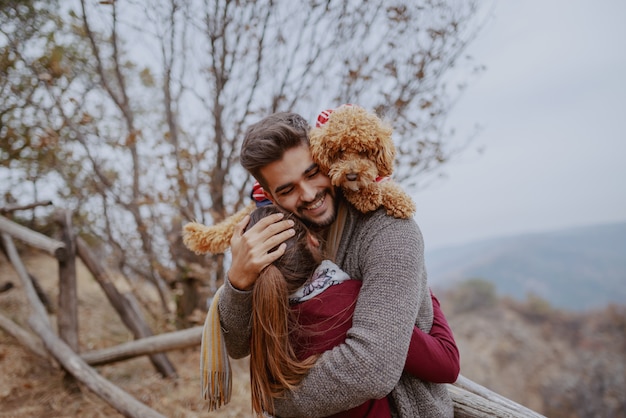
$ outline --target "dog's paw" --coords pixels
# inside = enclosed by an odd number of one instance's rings
[[[394,217],[402,219],[410,219],[415,214],[416,206],[410,196],[400,189],[397,185],[393,185],[393,187],[389,187],[383,195],[382,198],[382,203],[386,210],[387,214]]]
[[[359,211],[363,213],[371,212],[379,208],[382,204],[381,195],[377,187],[369,187],[357,191],[353,191],[344,189],[344,195],[349,202]]]
[[[415,211],[415,207],[399,205],[395,204],[391,206],[385,206],[387,214],[396,218],[403,219],[409,219],[414,216]]]

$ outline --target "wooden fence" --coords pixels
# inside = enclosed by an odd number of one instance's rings
[[[13,222],[4,216],[0,216],[0,230],[1,242],[8,258],[20,278],[30,306],[29,325],[36,336],[22,328],[0,312],[0,327],[36,355],[59,363],[64,369],[124,416],[136,418],[164,417],[160,413],[150,408],[100,375],[93,367],[116,362],[146,355],[163,377],[176,377],[176,370],[167,357],[166,352],[200,345],[203,327],[199,326],[179,331],[153,335],[142,314],[137,301],[131,292],[123,293],[116,288],[106,267],[94,255],[85,242],[73,233],[70,212],[57,210],[55,218],[63,230],[63,240],[56,240]],[[93,275],[127,328],[133,333],[135,340],[112,347],[78,354],[78,337],[76,269],[76,255],[80,258]],[[454,405],[455,417],[484,417],[537,418],[541,415],[470,380],[461,375],[455,383],[448,386]],[[35,278],[29,275],[15,247],[14,238],[55,257],[59,264],[59,297],[57,317],[57,333],[53,330],[46,308],[37,293]]]

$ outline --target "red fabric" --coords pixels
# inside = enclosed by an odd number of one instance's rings
[[[423,380],[435,383],[455,383],[460,371],[460,355],[454,339],[452,331],[441,309],[440,304],[435,295],[431,292],[434,317],[430,333],[426,333],[418,328],[414,327],[404,370],[418,377]]]
[[[328,109],[323,111],[319,113],[317,118],[316,121],[316,127],[318,128],[325,124],[328,120],[330,116],[330,115],[333,111],[332,109]]]
[[[331,349],[345,340],[346,334],[352,325],[352,318],[361,283],[357,280],[348,280],[340,284],[332,286],[316,297],[291,307],[299,327],[292,333],[293,343],[297,354],[300,359]],[[460,367],[459,354],[452,332],[441,309],[439,301],[431,292],[434,317],[430,335],[414,327],[404,370],[423,380],[438,383],[453,383],[458,376]],[[387,398],[376,400],[370,400],[355,408],[332,415],[333,418],[380,417],[387,417],[391,415]]]
[[[335,109],[328,109],[320,112],[316,120],[316,128],[318,128],[325,124],[329,119],[331,114],[334,110]],[[347,103],[342,105],[339,107],[346,106],[352,106],[352,104]]]
[[[331,349],[344,341],[347,331],[352,327],[352,318],[358,294],[362,283],[357,280],[348,280],[339,284],[331,286],[319,295],[309,300],[292,306],[299,328],[292,335],[294,347],[299,358],[304,359],[312,355]],[[392,417],[387,397],[377,400],[369,400],[354,408],[331,415],[329,418],[360,418],[364,417],[377,418]],[[341,388],[330,388],[335,391]]]
[[[292,305],[291,310],[295,313],[296,321],[299,327],[293,334],[293,343],[299,358],[304,359],[314,354],[318,354],[331,349],[344,341],[347,331],[352,327],[352,318],[358,294],[362,283],[357,280],[348,280],[339,284],[331,286],[315,297],[301,303]]]
[[[262,201],[266,199],[263,188],[262,187],[258,181],[256,182],[255,182],[253,186],[251,195],[254,200],[257,201]]]

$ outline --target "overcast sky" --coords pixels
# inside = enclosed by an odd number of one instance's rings
[[[468,50],[477,61],[486,65],[486,71],[471,84],[454,111],[451,120],[459,133],[469,132],[476,123],[484,128],[468,151],[444,170],[447,178],[414,195],[418,208],[416,218],[430,249],[499,236],[626,220],[626,0],[498,0],[493,13],[493,17]],[[486,147],[482,155],[472,150],[481,146]]]

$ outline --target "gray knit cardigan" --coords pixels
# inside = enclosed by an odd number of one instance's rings
[[[295,391],[286,393],[284,397],[275,402],[276,415],[280,417],[322,417],[357,406],[369,399],[378,399],[388,395],[393,417],[453,417],[453,405],[445,385],[425,382],[403,372],[413,325],[429,333],[432,324],[433,312],[424,263],[424,250],[422,234],[414,220],[397,219],[386,215],[383,209],[364,215],[349,206],[346,222],[337,254],[336,263],[353,278],[363,281],[353,318],[353,324],[344,343],[324,353]],[[219,301],[219,312],[229,355],[235,359],[249,355],[251,292],[242,292],[227,284]]]

